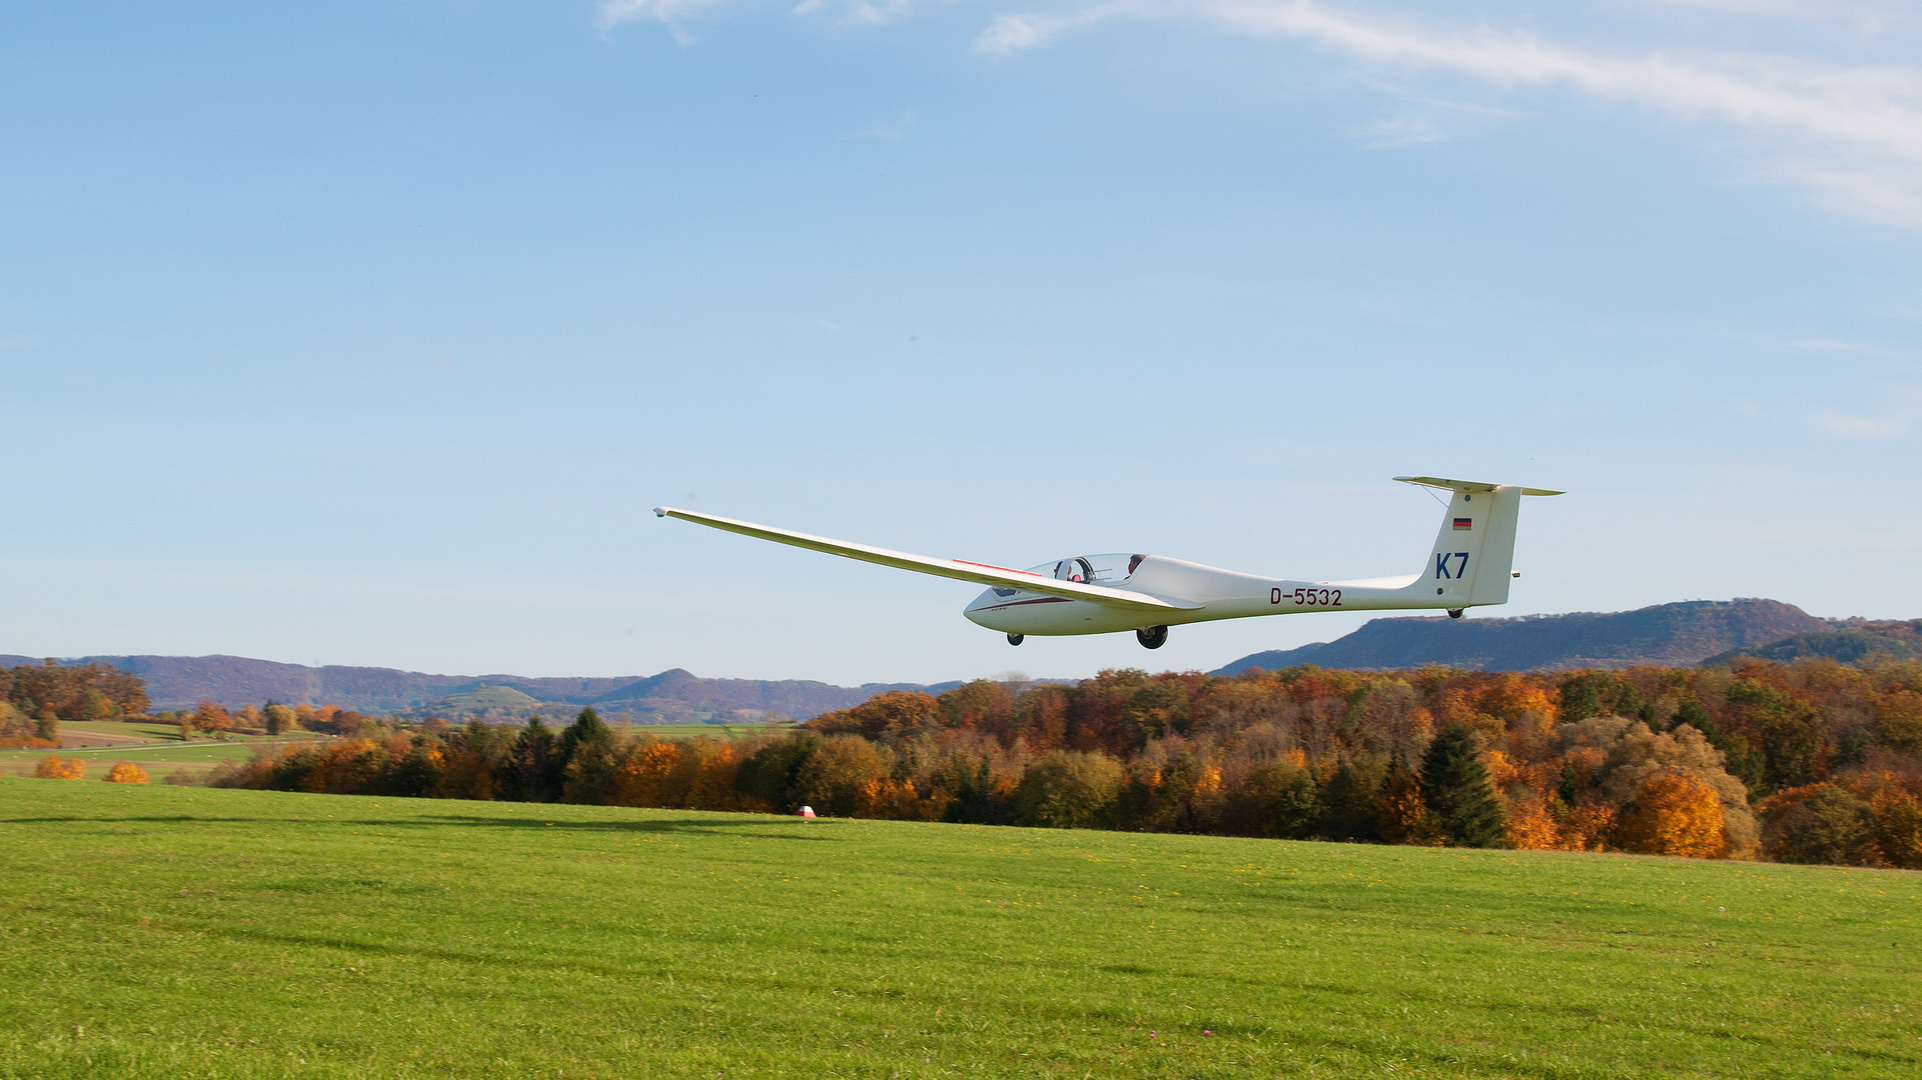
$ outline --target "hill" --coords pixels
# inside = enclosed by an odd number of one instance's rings
[[[1272,671],[1307,663],[1329,668],[1391,669],[1417,667],[1431,663],[1481,670],[1564,670],[1583,667],[1619,668],[1641,664],[1692,665],[1730,650],[1754,647],[1799,634],[1828,631],[1829,624],[1791,605],[1772,600],[1747,598],[1727,602],[1699,601],[1666,604],[1620,613],[1581,613],[1494,618],[1401,617],[1376,619],[1336,641],[1248,655],[1217,670],[1214,674],[1236,674],[1253,666]]]
[[[1834,629],[1796,634],[1764,645],[1733,649],[1703,661],[1704,665],[1727,666],[1739,657],[1752,657],[1785,663],[1802,658],[1825,658],[1856,666],[1872,659],[1905,660],[1922,659],[1922,619],[1907,621],[1874,621],[1851,619],[1832,622]]]
[[[179,709],[208,699],[232,706],[273,700],[291,704],[334,705],[370,714],[433,713],[444,716],[481,715],[505,716],[574,711],[588,704],[611,716],[628,711],[638,720],[656,722],[695,722],[770,713],[800,719],[855,705],[880,692],[898,689],[943,691],[959,684],[872,683],[848,688],[810,680],[703,679],[679,668],[653,675],[592,678],[536,678],[502,674],[474,676],[429,674],[384,668],[343,666],[314,667],[233,656],[186,657],[142,655],[77,657],[63,663],[101,662],[142,677],[155,709]],[[41,663],[37,658],[0,654],[0,667]]]
[[[11,1022],[0,1029],[0,1074],[23,1077],[177,1076],[642,1077],[1275,1077],[1913,1077],[1922,1066],[1911,1004],[1922,970],[1913,946],[1922,875],[1848,869],[1552,852],[1481,851],[672,811],[0,779],[9,858],[0,886],[0,956]]]

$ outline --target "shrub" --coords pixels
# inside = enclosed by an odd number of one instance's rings
[[[134,784],[149,784],[149,778],[147,773],[137,765],[129,762],[117,762],[112,767],[105,781],[111,783]]]
[[[49,755],[37,764],[34,775],[38,778],[61,779],[85,779],[87,767],[83,760],[76,758],[65,761],[54,755]]]

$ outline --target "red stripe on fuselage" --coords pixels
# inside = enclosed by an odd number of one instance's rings
[[[1009,607],[1037,604],[1074,602],[1067,598],[1047,597],[1043,598],[1012,602],[1004,604],[995,605],[977,610],[984,611],[1000,610]]]

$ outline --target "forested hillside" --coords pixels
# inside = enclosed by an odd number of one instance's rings
[[[239,657],[97,656],[63,662],[68,665],[96,665],[140,677],[156,709],[190,709],[206,699],[231,706],[268,701],[315,706],[332,705],[363,713],[462,716],[472,713],[496,719],[519,718],[538,712],[571,711],[589,703],[612,715],[627,711],[641,722],[683,722],[732,717],[744,710],[801,719],[854,704],[891,689],[944,690],[958,683],[927,687],[920,684],[894,683],[844,687],[808,680],[703,679],[677,668],[654,675],[589,678],[535,678],[501,674],[476,676],[437,675],[383,668],[340,666],[312,667]],[[0,666],[40,666],[42,660],[20,656],[0,656]],[[479,693],[492,688],[509,688],[523,697]]]
[[[1372,620],[1355,632],[1334,641],[1249,655],[1217,669],[1216,674],[1236,674],[1254,667],[1277,670],[1304,663],[1333,668],[1397,669],[1436,664],[1479,670],[1554,670],[1692,664],[1727,651],[1762,645],[1801,633],[1825,631],[1830,625],[1790,605],[1767,599],[1740,599],[1727,602],[1705,601],[1664,604],[1627,612],[1521,616],[1509,618],[1390,617]]]
[[[771,739],[667,741],[605,725],[590,708],[566,728],[360,722],[332,745],[297,747],[230,769],[222,784],[291,790],[791,812],[802,804],[831,815],[1420,844],[1632,852],[1922,868],[1922,663],[1889,663],[1863,671],[1820,660],[1785,665],[1748,660],[1730,668],[1640,668],[1553,673],[1485,673],[1435,667],[1386,673],[1303,668],[1225,676],[1108,670],[1075,686],[974,682],[939,695],[897,690],[813,719],[805,730]]]
[[[1823,658],[1854,665],[1900,660],[1922,660],[1922,620],[1898,621],[1875,621],[1853,619],[1833,621],[1829,630],[1797,634],[1761,645],[1734,649],[1703,661],[1710,665],[1727,666],[1745,657],[1785,662],[1808,658]]]

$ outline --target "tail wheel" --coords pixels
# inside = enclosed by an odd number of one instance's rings
[[[1158,649],[1166,642],[1168,635],[1168,627],[1164,625],[1147,628],[1137,629],[1137,639],[1142,646],[1148,649]]]
[[[1008,643],[1012,646],[1020,646],[1023,642],[1026,636],[1016,633],[1008,633],[1006,636]]]
[[[1449,609],[1447,613],[1451,619],[1459,619],[1463,617],[1464,609],[1458,608],[1456,609]]]

